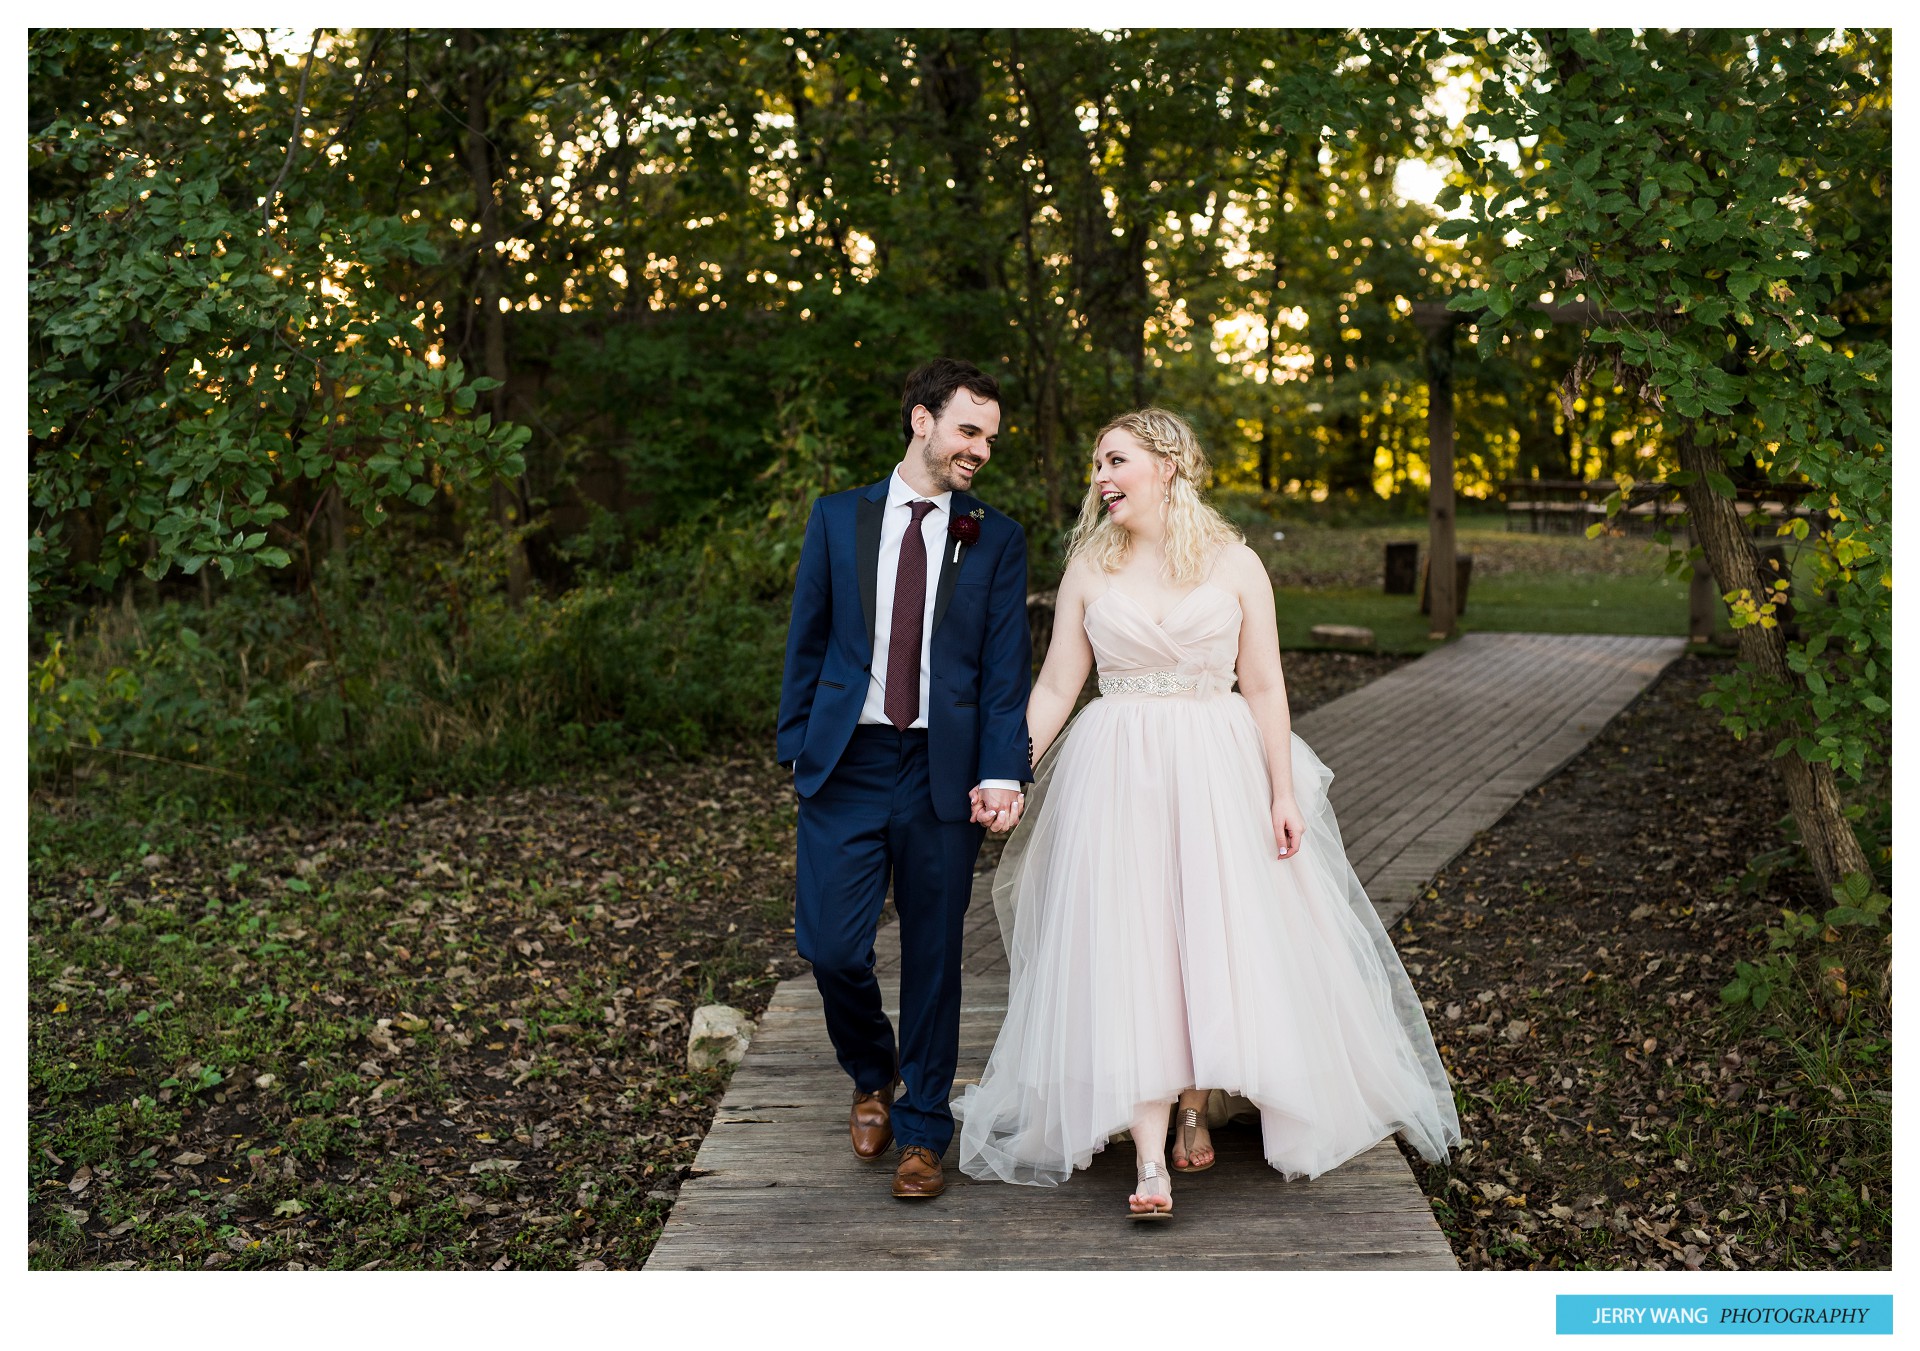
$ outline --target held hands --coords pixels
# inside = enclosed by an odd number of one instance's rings
[[[1279,857],[1283,860],[1294,858],[1302,846],[1305,830],[1303,817],[1293,797],[1289,795],[1274,799],[1272,806],[1272,824]]]
[[[974,787],[969,794],[972,807],[971,820],[986,827],[993,834],[1004,834],[1012,831],[1019,821],[1024,805],[1024,796],[1017,790]]]

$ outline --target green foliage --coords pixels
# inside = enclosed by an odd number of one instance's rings
[[[224,142],[194,138],[156,148],[122,125],[57,119],[34,129],[29,158],[36,176],[68,190],[37,196],[30,209],[29,344],[29,494],[36,516],[30,543],[30,594],[37,603],[83,586],[106,587],[135,566],[151,578],[215,566],[226,579],[288,565],[306,532],[286,526],[288,486],[305,479],[316,497],[331,487],[371,524],[397,499],[424,505],[445,484],[518,471],[525,428],[494,427],[473,409],[488,381],[468,381],[459,362],[437,363],[413,314],[383,287],[395,265],[435,257],[421,225],[363,211],[340,213],[322,199],[300,207],[299,184],[263,215],[251,199],[260,190],[227,161]],[[88,35],[39,33],[31,47],[34,73],[58,74],[64,49],[97,41]],[[70,539],[76,513],[90,513],[83,548]]]
[[[1728,1006],[1748,1006],[1756,1013],[1764,1011],[1775,992],[1802,983],[1818,1001],[1824,995],[1828,1011],[1839,1021],[1846,1021],[1849,987],[1846,977],[1846,952],[1859,952],[1860,942],[1822,954],[1815,944],[1840,944],[1848,930],[1875,944],[1890,922],[1891,898],[1875,889],[1872,878],[1864,874],[1850,874],[1832,891],[1835,904],[1820,917],[1782,908],[1780,924],[1767,927],[1768,957],[1762,962],[1737,961],[1735,978],[1721,990],[1721,1001]]]
[[[335,30],[262,42],[250,29],[39,32],[31,45],[36,325],[82,332],[117,376],[89,385],[82,359],[37,394],[45,433],[105,439],[73,469],[36,448],[43,503],[35,577],[45,596],[93,599],[131,568],[244,568],[321,552],[309,529],[336,472],[352,505],[432,535],[490,473],[519,475],[517,530],[542,581],[570,585],[570,543],[600,505],[626,530],[623,550],[755,483],[813,433],[853,482],[882,473],[899,446],[896,401],[903,368],[940,350],[974,357],[1001,376],[1008,397],[994,500],[1019,507],[1038,538],[1068,521],[1083,486],[1090,433],[1118,409],[1159,398],[1194,414],[1230,481],[1261,478],[1370,499],[1381,484],[1414,487],[1424,412],[1418,345],[1403,306],[1451,285],[1456,251],[1425,236],[1432,211],[1393,192],[1400,162],[1433,154],[1446,131],[1427,99],[1447,50],[1430,36],[1356,31],[688,30]],[[1551,368],[1537,362],[1461,382],[1462,478],[1487,483],[1525,457],[1555,459]],[[525,424],[509,445],[476,409]],[[173,347],[144,325],[185,327]],[[418,362],[437,348],[439,388]]]
[[[1852,927],[1876,931],[1885,927],[1889,918],[1890,898],[1875,889],[1871,878],[1864,874],[1849,874],[1841,886],[1835,888],[1833,895],[1836,905],[1825,914],[1825,922],[1832,927]]]
[[[1890,186],[1890,48],[1886,34],[1611,29],[1510,35],[1490,43],[1496,61],[1461,153],[1471,218],[1450,223],[1446,232],[1504,248],[1490,284],[1454,304],[1480,313],[1479,342],[1484,350],[1522,322],[1537,294],[1594,302],[1605,311],[1569,384],[1609,362],[1613,388],[1633,391],[1658,410],[1669,433],[1683,423],[1726,467],[1706,474],[1713,491],[1732,497],[1737,474],[1763,483],[1809,483],[1833,526],[1810,537],[1804,521],[1780,526],[1814,551],[1813,589],[1830,603],[1801,609],[1801,636],[1787,647],[1792,681],[1770,680],[1749,667],[1722,682],[1711,702],[1733,732],[1768,734],[1777,752],[1829,765],[1858,782],[1885,746],[1891,691],[1891,348],[1854,322],[1888,276],[1882,251],[1838,203],[1883,199]],[[1735,625],[1776,626],[1776,595],[1727,594]]]
[[[679,526],[617,573],[588,572],[569,592],[511,607],[490,586],[498,562],[485,555],[401,558],[370,549],[320,577],[315,596],[326,606],[337,657],[316,642],[309,599],[280,595],[263,585],[236,586],[208,608],[171,601],[137,614],[107,608],[71,638],[52,636],[29,690],[29,773],[38,780],[85,777],[110,758],[191,800],[260,804],[300,794],[374,793],[530,779],[637,750],[683,755],[756,734],[771,723],[777,699],[787,606],[803,521],[737,514]]]
[[[810,496],[877,477],[897,455],[900,374],[936,351],[973,357],[1003,379],[1004,431],[983,492],[1028,524],[1042,581],[1082,490],[1090,434],[1120,408],[1157,400],[1192,414],[1227,483],[1328,498],[1330,508],[1416,510],[1425,476],[1425,372],[1409,305],[1476,285],[1485,362],[1458,362],[1459,482],[1477,492],[1512,474],[1633,474],[1686,415],[1726,454],[1725,484],[1808,479],[1836,510],[1801,589],[1834,591],[1833,605],[1801,605],[1793,690],[1741,675],[1720,691],[1728,724],[1859,774],[1878,756],[1890,684],[1885,347],[1869,340],[1888,312],[1886,157],[1885,39],[1613,32],[1567,37],[1305,30],[335,30],[291,35],[213,30],[39,30],[29,38],[30,558],[36,634],[72,633],[32,654],[34,765],[160,754],[227,770],[374,779],[405,763],[532,764],[552,748],[715,736],[764,695],[694,679],[685,716],[620,673],[733,672],[742,633],[775,612],[754,567],[707,561],[700,585],[717,619],[689,611],[641,654],[590,637],[649,586],[683,587],[691,536],[722,511],[772,556]],[[1474,219],[1440,230],[1428,205],[1398,197],[1398,170],[1458,152]],[[1628,317],[1590,336],[1535,323],[1526,305],[1540,291],[1590,294]],[[533,652],[562,664],[561,694],[526,694],[558,720],[519,736],[507,694]],[[1448,127],[1431,94],[1461,70],[1489,76],[1466,128]],[[1554,388],[1599,352],[1620,360],[1560,403]],[[188,619],[147,613],[198,588],[212,611]],[[544,589],[525,617],[495,615],[495,593]],[[1767,596],[1733,598],[1736,622],[1776,622]],[[122,635],[79,654],[82,633]],[[92,611],[131,597],[130,619]]]

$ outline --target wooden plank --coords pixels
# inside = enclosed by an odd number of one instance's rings
[[[1530,731],[1520,735],[1507,730],[1514,724],[1504,723],[1471,740],[1450,756],[1433,756],[1425,766],[1393,785],[1370,785],[1356,812],[1361,827],[1354,831],[1343,830],[1350,853],[1365,857],[1384,836],[1405,839],[1418,832],[1410,829],[1412,822],[1445,813],[1462,797],[1461,790],[1475,787],[1529,760],[1547,737],[1541,729],[1557,730],[1556,714],[1563,711],[1536,697],[1505,710]],[[1608,672],[1582,672],[1584,678],[1568,682],[1567,696],[1585,707],[1592,692],[1588,687],[1603,682]]]
[[[1529,635],[1468,635],[1456,647],[1505,648],[1505,670],[1531,673],[1534,688],[1525,703],[1515,703],[1510,676],[1484,685],[1479,697],[1502,708],[1495,728],[1462,722],[1463,739],[1478,730],[1482,742],[1452,756],[1435,755],[1425,747],[1406,747],[1406,759],[1429,766],[1409,776],[1392,777],[1375,770],[1362,793],[1340,800],[1341,779],[1334,780],[1335,804],[1351,859],[1376,902],[1389,902],[1410,894],[1532,786],[1557,770],[1634,697],[1679,650],[1679,639],[1551,638]],[[1331,740],[1323,755],[1341,773],[1343,748]],[[1419,859],[1419,880],[1408,880],[1409,867],[1395,865],[1408,858]],[[1505,727],[1532,728],[1527,737],[1507,737]],[[1382,805],[1398,795],[1398,808],[1387,812]]]
[[[1445,865],[1481,831],[1499,819],[1532,787],[1547,777],[1589,741],[1590,733],[1582,731],[1562,743],[1541,743],[1512,759],[1505,768],[1479,785],[1455,783],[1447,793],[1439,793],[1381,823],[1363,846],[1363,859],[1355,865],[1375,901],[1409,896]]]
[[[1386,676],[1358,693],[1375,695],[1370,705],[1351,709],[1348,723],[1325,731],[1314,724],[1322,710],[1301,719],[1302,736],[1327,738],[1339,745],[1341,760],[1333,767],[1347,773],[1375,768],[1382,757],[1403,762],[1415,751],[1458,746],[1464,734],[1476,736],[1501,724],[1498,708],[1523,698],[1530,689],[1551,695],[1573,665],[1612,664],[1606,652],[1576,638],[1576,649],[1545,635],[1470,634],[1451,646]],[[1445,716],[1409,721],[1408,707],[1417,705]],[[1430,662],[1434,663],[1417,683],[1411,678]],[[1356,721],[1364,735],[1354,735]]]
[[[1258,1132],[1234,1125],[1215,1134],[1222,1162],[1212,1173],[1175,1179],[1198,1239],[1133,1248],[1123,1198],[1131,1183],[1131,1148],[1112,1144],[1087,1169],[1061,1188],[1024,1188],[974,1182],[950,1167],[950,1191],[934,1208],[901,1204],[887,1194],[891,1167],[857,1161],[845,1145],[845,1083],[818,1033],[808,1036],[802,1015],[817,1014],[818,994],[805,978],[782,983],[704,1143],[649,1268],[816,1269],[863,1265],[863,1255],[884,1250],[892,1261],[934,1269],[1138,1269],[1158,1266],[1238,1269],[1444,1269],[1432,1219],[1394,1145],[1385,1143],[1313,1183],[1287,1183],[1258,1157]],[[983,1035],[975,1055],[962,1055],[961,1080],[976,1078],[989,1040]],[[848,1249],[843,1225],[856,1217],[862,1234],[858,1252]],[[971,1019],[982,1034],[990,1030],[986,1020]]]
[[[1511,744],[1505,765],[1497,742],[1481,753],[1466,752],[1455,759],[1464,771],[1452,776],[1458,786],[1475,787],[1498,781],[1504,786],[1517,777],[1527,788],[1551,775],[1637,693],[1658,669],[1642,665],[1628,687],[1619,679],[1619,668],[1584,672],[1581,679],[1565,682],[1559,709],[1536,704],[1530,707],[1530,725],[1538,730],[1529,738]],[[1412,811],[1430,805],[1425,797],[1415,797],[1392,816],[1370,820],[1357,845],[1363,853],[1383,831],[1404,836]],[[1679,639],[1663,640],[1677,656]],[[1428,775],[1423,783],[1435,782],[1437,776]]]
[[[1542,657],[1522,644],[1500,645],[1505,651],[1490,652],[1471,635],[1443,652],[1450,660],[1436,664],[1437,675],[1381,692],[1388,700],[1362,712],[1363,720],[1323,731],[1304,718],[1301,733],[1335,772],[1334,807],[1344,818],[1364,813],[1368,803],[1353,796],[1356,791],[1392,792],[1397,770],[1409,764],[1444,761],[1463,744],[1502,730],[1494,709],[1513,706],[1534,678],[1530,673]],[[1410,725],[1411,708],[1420,708],[1425,716]],[[1443,654],[1438,652],[1402,670],[1414,669]],[[1397,678],[1395,671],[1374,684]]]
[[[1529,676],[1526,665],[1515,661],[1486,682],[1476,709],[1474,694],[1463,687],[1454,698],[1429,702],[1431,711],[1449,713],[1454,735],[1427,743],[1403,743],[1396,753],[1345,775],[1352,788],[1341,792],[1341,772],[1337,767],[1333,800],[1350,851],[1364,852],[1370,836],[1383,822],[1382,806],[1403,811],[1416,803],[1422,789],[1481,779],[1488,762],[1523,753],[1535,734],[1527,728],[1556,709],[1542,694],[1551,678],[1564,689],[1567,677],[1560,667],[1547,666],[1538,683]],[[1396,770],[1391,762],[1415,767],[1410,771]]]
[[[1259,1162],[1257,1132],[1231,1126],[1215,1134],[1222,1163],[1209,1173],[1175,1178],[1176,1220],[1151,1241],[1124,1216],[1124,1196],[1131,1186],[1131,1149],[1114,1145],[1061,1188],[1028,1188],[976,1182],[952,1171],[948,1193],[936,1204],[903,1204],[886,1194],[890,1168],[859,1164],[837,1138],[786,1146],[766,1159],[778,1181],[730,1185],[715,1177],[693,1178],[683,1188],[672,1219],[683,1227],[671,1252],[658,1247],[650,1269],[844,1268],[882,1251],[895,1263],[938,1268],[1140,1269],[1153,1267],[1350,1269],[1384,1267],[1436,1270],[1424,1197],[1381,1185],[1406,1173],[1396,1148],[1384,1144],[1312,1183],[1287,1183]],[[858,1250],[850,1250],[844,1218],[858,1215]]]

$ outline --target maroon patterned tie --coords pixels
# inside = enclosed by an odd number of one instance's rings
[[[918,716],[923,622],[926,601],[927,557],[922,528],[923,519],[936,505],[930,501],[911,501],[912,521],[901,542],[892,611],[884,709],[891,723],[899,730],[906,731]]]

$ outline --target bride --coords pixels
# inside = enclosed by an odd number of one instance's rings
[[[1138,1155],[1132,1218],[1164,1219],[1173,1207],[1165,1149],[1173,1100],[1183,1107],[1173,1167],[1196,1172],[1214,1162],[1201,1111],[1211,1088],[1244,1096],[1258,1112],[1266,1160],[1289,1177],[1316,1177],[1399,1131],[1425,1158],[1442,1162],[1460,1137],[1451,1091],[1416,994],[1348,860],[1326,794],[1332,774],[1290,729],[1271,585],[1261,560],[1198,492],[1208,466],[1191,428],[1175,414],[1152,408],[1117,417],[1097,438],[1095,469],[1057,597],[1053,638],[1026,712],[1039,767],[1025,822],[1010,840],[995,882],[995,907],[1011,965],[1008,1013],[981,1080],[955,1102],[961,1168],[974,1178],[1056,1186],[1125,1128]],[[1101,694],[1061,733],[1096,659]]]

